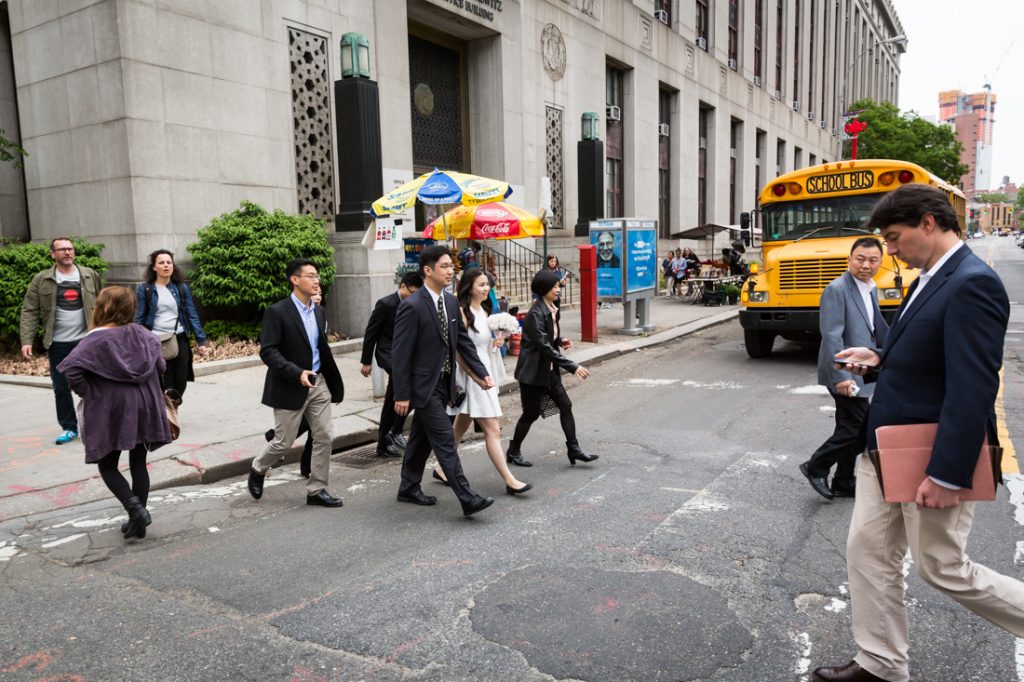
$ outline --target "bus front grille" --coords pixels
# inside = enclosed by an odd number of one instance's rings
[[[821,290],[848,269],[848,260],[844,258],[827,258],[825,259],[791,260],[781,260],[779,266],[779,286],[781,290]]]

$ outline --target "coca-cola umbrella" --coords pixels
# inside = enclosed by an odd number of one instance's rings
[[[503,202],[491,202],[472,206],[459,205],[428,224],[423,232],[423,237],[437,239],[446,233],[448,237],[455,239],[483,240],[488,239],[512,239],[544,236],[544,225],[540,218],[519,207]]]

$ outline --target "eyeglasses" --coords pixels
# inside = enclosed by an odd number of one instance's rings
[[[294,275],[297,277],[313,281],[318,281],[320,278],[318,274],[307,274],[305,275]]]
[[[60,247],[58,248],[53,248],[52,251],[55,252],[74,252],[76,248],[72,247]]]

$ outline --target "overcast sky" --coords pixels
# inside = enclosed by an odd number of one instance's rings
[[[909,40],[906,53],[902,56],[899,103],[901,111],[914,110],[923,115],[938,117],[938,91],[952,89],[979,92],[988,77],[997,98],[994,129],[992,178],[997,185],[1006,174],[1018,186],[1024,184],[1024,29],[1024,3],[1019,0],[973,0],[969,2],[946,0],[892,0]]]

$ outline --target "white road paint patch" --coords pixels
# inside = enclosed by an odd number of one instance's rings
[[[844,596],[848,596],[849,594],[848,583],[844,583],[839,586],[838,590],[840,594]]]
[[[678,379],[652,379],[636,378],[627,380],[617,380],[610,383],[609,386],[616,387],[644,387],[648,388],[659,387],[680,383]]]
[[[696,495],[685,503],[673,513],[673,516],[679,515],[683,516],[712,511],[724,511],[730,508],[726,503],[713,495],[706,493]]]
[[[746,460],[746,466],[739,468],[740,471],[749,468],[765,468],[774,469],[784,462],[788,459],[788,455],[773,455],[768,453],[756,452],[750,452],[745,454],[749,459]]]
[[[44,531],[56,529],[68,526],[79,529],[85,529],[98,528],[110,525],[118,524],[125,520],[127,516],[122,514],[118,516],[96,519],[85,519],[84,517],[68,521],[45,528]]]
[[[824,607],[825,610],[834,613],[839,613],[845,610],[848,605],[846,601],[836,598],[832,598],[829,604]]]
[[[819,385],[811,385],[809,386],[805,386],[788,389],[788,392],[795,395],[828,395],[828,391],[826,387]]]
[[[87,533],[78,533],[46,543],[41,545],[42,548],[47,549],[71,542],[80,538],[86,537]]]
[[[8,561],[20,553],[18,545],[12,542],[4,541],[0,541],[0,561]]]
[[[1024,525],[1024,477],[1020,474],[1003,474],[1004,482],[1009,494],[1009,500],[1014,509],[1014,517],[1018,525]]]
[[[831,413],[836,412],[836,407],[832,406],[819,406],[819,410],[822,412],[827,413]]]
[[[365,489],[367,486],[364,484],[355,484],[350,486],[345,490],[348,492],[353,492]]]
[[[1024,680],[1024,639],[1017,638],[1015,641],[1015,661],[1017,673],[1017,680]]]
[[[746,386],[733,382],[701,382],[690,380],[682,381],[682,385],[687,387],[721,391],[719,390],[745,390]]]
[[[777,385],[775,388],[778,390],[787,390],[791,388],[791,385]]]
[[[221,531],[220,527],[212,526],[207,529],[211,533],[216,533]]]
[[[805,632],[795,633],[790,631],[789,635],[797,650],[797,659],[793,667],[793,672],[798,675],[801,682],[806,682],[810,670],[812,645],[809,634]]]

